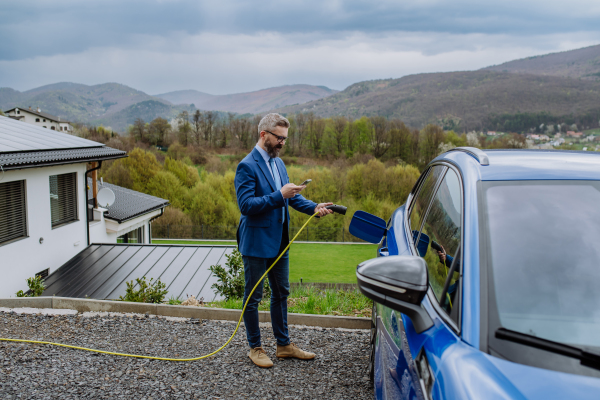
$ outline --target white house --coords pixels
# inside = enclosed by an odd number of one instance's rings
[[[100,187],[109,187],[115,194],[114,204],[104,208],[94,206],[94,188],[91,167],[100,168],[102,161],[126,157],[126,153],[89,140],[23,123],[11,118],[0,116],[0,275],[0,297],[14,296],[19,289],[27,290],[26,279],[37,274],[47,276],[88,247],[89,243],[149,243],[151,235],[150,221],[161,214],[168,201],[116,186],[100,182]],[[90,190],[86,190],[89,182]]]
[[[111,190],[115,195],[115,202],[109,206],[98,205],[93,211],[93,218],[90,214],[90,243],[130,243],[147,244],[151,243],[151,221],[162,215],[165,207],[170,204],[168,200],[149,195],[104,182],[97,182],[99,190],[106,188]],[[88,178],[88,196],[91,204],[94,200],[92,179]]]
[[[67,132],[72,132],[73,128],[68,121],[61,121],[60,117],[55,116],[41,111],[39,107],[35,109],[15,107],[3,113],[10,118],[52,130]]]

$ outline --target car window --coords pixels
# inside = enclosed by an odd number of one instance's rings
[[[427,175],[418,191],[416,196],[411,205],[410,218],[410,227],[415,245],[423,257],[425,250],[421,245],[421,249],[416,242],[423,221],[423,217],[429,204],[437,182],[447,167],[439,165],[435,165],[427,171]]]
[[[541,338],[571,345],[600,349],[600,292],[597,287],[600,280],[600,207],[600,181],[549,181],[506,181],[484,182],[485,216],[487,220],[489,240],[488,249],[488,264],[491,268],[492,285],[493,291],[489,291],[491,312],[498,315],[502,327]]]
[[[457,300],[459,269],[451,276],[449,288],[441,302],[443,289],[450,269],[455,256],[460,267],[460,256],[458,252],[461,240],[462,198],[460,181],[458,175],[452,169],[448,169],[447,173],[440,184],[427,213],[424,225],[418,242],[428,244],[424,257],[427,263],[430,284],[437,299],[444,309],[452,315],[457,313],[450,313]]]

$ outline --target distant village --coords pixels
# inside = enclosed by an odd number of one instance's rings
[[[585,135],[585,132],[569,130],[564,133],[560,132],[557,132],[552,135],[547,134],[531,133],[525,135],[527,142],[529,148],[549,149],[558,148],[562,146],[572,146],[581,147],[581,150],[586,151],[600,151],[600,130],[596,130],[597,132]],[[505,132],[493,131],[489,131],[480,134],[490,137],[498,137],[506,134]]]

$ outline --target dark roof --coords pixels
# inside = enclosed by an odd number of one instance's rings
[[[104,218],[114,220],[120,223],[125,221],[150,212],[156,210],[163,208],[170,204],[168,200],[149,195],[112,184],[104,182],[105,183],[98,182],[98,190],[105,187],[111,189],[115,194],[115,201],[111,206],[107,207],[100,205],[101,207],[109,209]],[[92,179],[88,177],[88,198],[92,199]]]
[[[126,157],[126,152],[107,147],[103,144],[61,132],[50,130],[6,117],[0,116],[0,166],[5,170],[73,163],[105,160]]]
[[[142,277],[157,279],[166,284],[168,292],[166,299],[173,297],[185,300],[190,294],[209,302],[219,298],[211,287],[213,283],[217,282],[217,278],[210,272],[209,267],[216,264],[224,265],[226,260],[225,255],[233,252],[236,246],[196,246],[174,245],[100,244],[93,244],[82,251],[46,278],[45,282],[46,288],[42,296],[54,296],[102,299],[116,299],[126,294],[126,282]]]
[[[37,109],[31,109],[23,107],[15,107],[4,112],[4,113],[8,113],[12,111],[17,109],[28,112],[32,114],[37,115],[50,120],[61,123],[69,123],[69,121],[65,120],[60,120],[59,117],[46,113],[42,112],[38,112]]]
[[[100,147],[96,148],[91,148],[68,150],[46,151],[11,153],[4,153],[0,152],[0,164],[3,170],[19,169],[54,165],[96,161],[113,159],[127,157],[126,152],[108,147]]]

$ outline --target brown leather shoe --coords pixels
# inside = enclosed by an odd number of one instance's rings
[[[262,347],[251,348],[248,354],[249,358],[258,366],[264,368],[269,368],[273,366],[273,362],[271,361]]]
[[[288,346],[283,346],[277,345],[276,356],[280,358],[287,358],[291,357],[300,359],[305,360],[313,359],[316,355],[313,353],[304,351],[299,348],[291,342]]]

